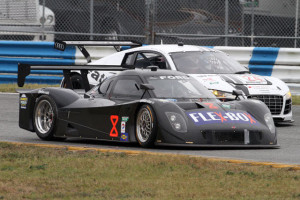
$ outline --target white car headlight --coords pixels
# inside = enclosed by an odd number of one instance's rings
[[[54,20],[54,16],[50,15],[48,17],[47,15],[47,20],[49,23],[50,25]]]
[[[218,98],[234,99],[237,97],[234,95],[231,94],[233,93],[229,93],[217,90],[211,90],[214,95]]]
[[[46,24],[50,24],[54,21],[54,17],[50,15],[49,14],[46,18],[46,19],[43,17],[40,18],[40,23],[43,24],[43,23]]]
[[[272,113],[269,113],[265,114],[264,118],[267,125],[269,129],[272,134],[275,134],[276,130],[274,123],[273,118],[271,114]]]
[[[292,96],[291,92],[290,91],[287,93],[286,94],[285,96],[287,100],[291,98]]]
[[[166,112],[166,114],[173,129],[178,132],[185,132],[183,133],[187,132],[187,126],[185,121],[182,115],[178,114],[179,113],[170,112]]]

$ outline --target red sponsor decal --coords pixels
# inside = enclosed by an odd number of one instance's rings
[[[252,124],[257,122],[252,118],[250,114],[246,113],[243,114],[246,115],[250,120],[251,125]]]
[[[241,76],[244,77],[246,79],[247,79],[252,82],[255,81],[263,82],[264,81],[260,78],[255,76]]]
[[[118,137],[118,132],[116,126],[119,119],[120,118],[116,115],[111,115],[110,118],[111,122],[113,126],[110,132],[110,136],[113,137]]]
[[[222,123],[224,122],[222,121],[226,121],[228,120],[224,118],[221,113],[214,112],[216,115],[220,117]]]
[[[207,81],[216,81],[214,79],[210,77],[211,78],[206,78],[202,80],[206,82]]]
[[[209,106],[210,109],[218,109],[218,107],[217,107],[212,103],[204,103],[204,104]]]

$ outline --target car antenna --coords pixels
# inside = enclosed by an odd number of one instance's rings
[[[163,45],[163,40],[161,38],[161,45]]]

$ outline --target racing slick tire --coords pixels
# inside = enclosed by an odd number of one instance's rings
[[[57,108],[56,104],[52,98],[47,95],[43,95],[38,98],[34,108],[33,117],[33,121],[34,129],[38,137],[42,139],[43,140],[60,140],[60,138],[56,138],[55,139],[54,134],[56,130],[57,116]]]
[[[154,112],[150,105],[144,105],[142,106],[141,106],[138,112],[136,120],[136,138],[139,144],[143,147],[152,147],[154,144],[157,134],[157,120]]]

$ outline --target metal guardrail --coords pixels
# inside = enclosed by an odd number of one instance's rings
[[[16,83],[17,81],[18,63],[30,64],[49,65],[71,65],[75,63],[75,57],[76,51],[75,47],[69,46],[64,52],[57,50],[53,48],[55,42],[28,42],[6,41],[0,41],[0,84],[9,83]],[[62,75],[62,71],[58,70],[52,71],[42,71],[38,70],[33,72],[34,75],[28,77],[27,81],[28,83],[47,84],[59,84],[62,78],[61,73]]]
[[[228,54],[242,64],[248,66],[251,72],[257,74],[267,76],[273,76],[279,78],[288,84],[293,94],[294,93],[300,93],[300,49],[294,48],[251,47],[237,47],[211,46],[210,48],[218,49]],[[60,51],[53,48],[54,44],[53,42],[28,42],[6,41],[0,41],[0,84],[7,83],[17,83],[17,64],[19,63],[39,65],[63,65],[86,64],[84,57],[74,46],[67,46],[66,51]],[[27,83],[37,83],[58,84],[61,80],[61,76],[56,76],[62,74],[62,72],[58,70],[53,71],[40,71],[38,70],[31,73],[35,74],[27,78]],[[87,47],[87,50],[91,53],[92,60],[96,60],[113,53],[117,51],[112,47]]]
[[[212,47],[212,48],[220,50],[228,54],[242,64],[248,66],[252,73],[261,75],[266,76],[272,76],[280,79],[286,83],[290,89],[293,94],[300,94],[300,59],[299,61],[300,53],[300,49],[296,48],[283,48],[261,47],[223,47],[220,46],[216,47]]]

